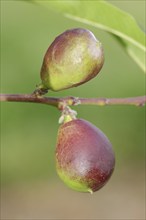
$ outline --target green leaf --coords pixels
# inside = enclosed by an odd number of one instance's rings
[[[105,1],[101,0],[95,1],[85,1],[87,0],[82,1],[78,0],[78,1],[71,0],[65,1],[55,0],[57,1],[40,1],[36,0],[35,2],[53,9],[64,14],[67,17],[74,20],[94,26],[110,33],[119,38],[127,52],[140,67],[145,71],[145,63],[144,59],[146,50],[145,43],[145,36],[144,32],[140,29],[135,20],[132,16],[125,12],[110,4]]]

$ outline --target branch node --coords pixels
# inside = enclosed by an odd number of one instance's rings
[[[81,102],[79,98],[80,97],[69,97],[65,98],[67,99],[67,105],[73,106],[74,105],[75,106],[81,104]]]
[[[104,106],[109,104],[109,99],[105,98],[100,98],[98,102],[99,107],[100,106]]]
[[[137,103],[136,106],[138,107],[142,107],[146,104],[144,103]]]

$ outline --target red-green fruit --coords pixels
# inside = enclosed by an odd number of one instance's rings
[[[87,121],[80,119],[75,119],[61,125],[59,129],[58,136],[56,151],[56,165],[57,171],[61,179],[71,188],[78,191],[85,192],[89,192],[91,193],[96,191],[103,187],[109,179],[114,169],[115,163],[115,159],[111,144],[107,137],[106,137],[102,131]]]
[[[41,88],[48,89],[55,91],[57,91],[77,86],[84,83],[88,81],[97,75],[102,67],[104,62],[103,48],[102,45],[89,30],[82,29],[80,28],[68,30],[63,33],[56,38],[50,46],[45,54],[41,70],[41,75],[42,83]]]

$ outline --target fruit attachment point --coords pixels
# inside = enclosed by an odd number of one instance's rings
[[[48,94],[48,88],[46,88],[42,85],[44,84],[40,84],[36,86],[36,88],[32,94],[38,97],[46,94],[47,92]]]
[[[62,111],[61,115],[58,122],[60,123],[58,124],[62,124],[73,120],[76,119],[77,113],[76,111],[71,109],[69,106],[65,106]]]

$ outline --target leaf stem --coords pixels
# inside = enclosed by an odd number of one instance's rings
[[[64,108],[62,106],[66,105],[70,106],[77,105],[95,105],[99,106],[112,105],[125,105],[144,106],[146,103],[146,96],[142,96],[125,98],[86,98],[68,97],[59,98],[55,97],[51,97],[37,96],[33,94],[0,94],[0,101],[19,102],[25,102],[38,103],[50,105],[58,108],[60,109]]]

